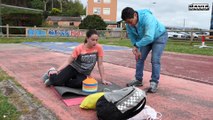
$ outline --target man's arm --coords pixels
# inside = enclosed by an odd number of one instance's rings
[[[133,34],[131,29],[130,26],[126,25],[126,28],[128,37],[130,40],[133,46],[136,42],[136,38],[134,34]]]
[[[145,23],[145,33],[143,38],[139,41],[135,43],[135,46],[140,47],[145,46],[151,43],[152,41],[153,43],[155,33],[156,25],[156,20],[153,15],[149,14],[147,16],[144,25]]]
[[[132,32],[131,28],[127,25],[126,25],[128,37],[130,40],[133,46],[132,51],[135,56],[138,52],[138,47],[134,44],[136,44],[136,38],[134,34]]]

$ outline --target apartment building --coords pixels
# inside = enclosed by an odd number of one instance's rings
[[[105,22],[116,22],[117,12],[117,0],[87,0],[87,15],[91,15],[95,14],[100,15]]]

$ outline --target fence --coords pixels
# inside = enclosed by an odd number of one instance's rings
[[[15,26],[11,26],[8,25],[4,26],[0,26],[0,29],[2,29],[3,33],[2,35],[0,32],[0,36],[5,37],[43,37],[85,37],[86,31],[87,30],[79,29],[68,28],[64,28],[44,27],[31,27]],[[122,30],[98,30],[100,37],[105,38],[127,38],[127,36],[126,31]],[[199,31],[201,30],[187,30],[183,31],[177,30],[168,30],[168,32],[186,32],[190,33],[190,38],[188,38],[191,42],[194,40],[195,40],[194,34],[192,33],[199,32],[213,32],[213,30]],[[16,33],[11,32],[13,29],[13,32],[15,28]],[[210,39],[211,37],[212,36],[208,37],[206,37]],[[17,35],[17,31],[19,32]],[[201,36],[198,37],[201,38]],[[186,39],[185,37],[184,39]]]
[[[5,26],[0,26],[3,30],[2,38],[3,37],[38,37],[85,37],[86,35],[86,30],[82,29],[65,28],[61,28],[47,27],[49,28],[41,27],[27,27],[11,26],[7,25]],[[126,31],[112,30],[98,30],[100,37],[107,38],[127,38]],[[17,34],[11,33],[11,29],[18,29],[15,31],[22,31],[22,33],[15,33]]]

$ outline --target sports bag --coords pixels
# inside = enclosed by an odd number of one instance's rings
[[[131,86],[132,87],[128,87],[118,90],[114,90],[110,92],[105,92],[104,96],[103,96],[97,101],[96,106],[97,116],[99,120],[125,120],[134,116],[140,112],[144,107],[146,103],[146,96],[144,91],[138,88]]]

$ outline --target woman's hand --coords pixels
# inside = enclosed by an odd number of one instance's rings
[[[104,80],[102,80],[102,83],[106,85],[111,85],[112,83],[108,81]]]
[[[53,74],[58,74],[58,71],[56,70],[50,70],[48,73],[49,76]]]

